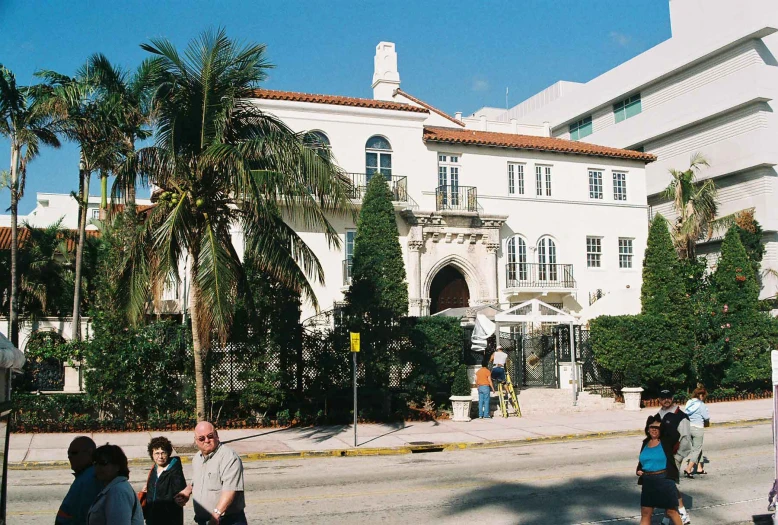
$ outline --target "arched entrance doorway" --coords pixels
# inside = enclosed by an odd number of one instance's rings
[[[469,306],[469,301],[470,295],[468,285],[462,273],[452,266],[448,265],[440,270],[435,276],[430,287],[430,313],[433,314],[448,308],[464,307]]]

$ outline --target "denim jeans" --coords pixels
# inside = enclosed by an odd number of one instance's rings
[[[493,381],[500,382],[505,382],[506,380],[505,369],[502,367],[494,366],[491,371],[491,376]]]
[[[490,417],[490,394],[491,390],[489,386],[482,386],[484,385],[478,387],[479,401],[479,417]]]

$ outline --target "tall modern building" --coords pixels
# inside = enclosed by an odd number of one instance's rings
[[[778,117],[774,114],[778,87],[778,0],[670,0],[671,38],[586,83],[560,81],[507,111],[484,107],[467,120],[482,120],[484,129],[511,126],[523,129],[543,129],[552,137],[655,154],[657,161],[646,166],[647,194],[652,213],[658,212],[671,219],[675,217],[671,203],[661,195],[670,180],[669,169],[687,169],[692,154],[702,153],[711,165],[699,173],[700,180],[713,179],[718,189],[720,216],[752,208],[765,231],[766,254],[762,265],[763,269],[778,270],[778,211],[773,200],[778,190]],[[720,234],[700,244],[699,251],[715,263],[721,239]],[[762,297],[774,296],[778,290],[778,280],[765,274]]]

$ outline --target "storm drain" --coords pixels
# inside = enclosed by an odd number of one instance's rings
[[[411,449],[411,453],[414,454],[436,452],[440,452],[444,450],[445,446],[441,445],[437,445],[431,442],[427,441],[418,441],[416,442],[409,442],[408,444],[414,448]]]

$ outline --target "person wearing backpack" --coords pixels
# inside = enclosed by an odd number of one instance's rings
[[[659,396],[661,408],[657,414],[661,419],[662,423],[667,427],[678,434],[678,441],[674,446],[674,459],[679,472],[684,459],[690,454],[692,449],[691,442],[691,434],[689,417],[674,401],[674,392],[670,387],[660,389]],[[690,517],[684,506],[681,492],[678,487],[678,512],[680,513],[683,524],[687,525],[691,523]],[[668,525],[671,523],[670,518],[666,516],[663,521],[663,525]]]

